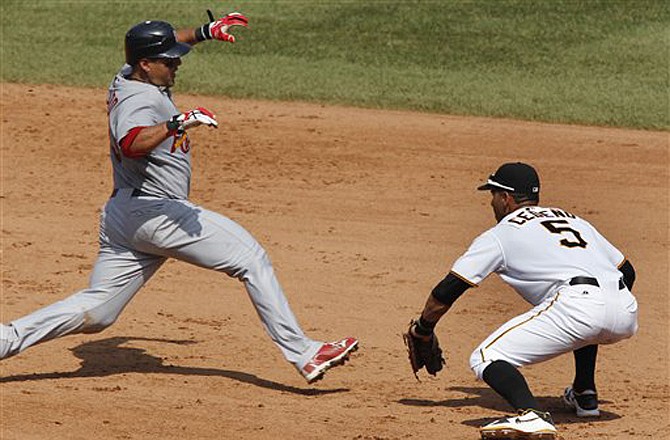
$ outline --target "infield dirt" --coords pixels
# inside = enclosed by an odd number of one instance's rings
[[[412,377],[400,335],[411,318],[417,316],[429,292],[474,237],[495,223],[487,194],[474,188],[502,162],[520,160],[534,164],[542,177],[542,204],[560,206],[589,220],[629,257],[638,271],[635,293],[640,303],[640,331],[633,339],[600,349],[597,373],[603,417],[594,421],[579,420],[561,405],[560,394],[573,378],[572,356],[568,355],[522,370],[540,401],[552,413],[563,439],[662,439],[670,433],[669,336],[669,133],[636,131],[288,103],[260,102],[178,94],[175,99],[180,109],[205,106],[218,114],[221,128],[192,130],[194,165],[192,200],[242,223],[267,248],[299,322],[312,338],[329,340],[353,334],[362,344],[346,365],[330,371],[322,382],[309,386],[285,360],[264,333],[241,283],[232,278],[170,260],[133,300],[115,325],[100,334],[70,336],[41,345],[0,363],[0,439],[476,439],[478,426],[510,411],[501,398],[473,376],[468,367],[469,354],[492,330],[529,307],[495,276],[465,294],[436,328],[449,362],[436,380],[423,374],[421,384]],[[7,322],[84,288],[97,253],[98,214],[111,190],[104,89],[81,89],[41,85],[2,84],[2,291],[0,321]]]

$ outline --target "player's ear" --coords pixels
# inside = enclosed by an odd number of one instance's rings
[[[149,59],[143,58],[144,59],[140,59],[137,63],[137,67],[140,71],[147,72],[152,69],[151,68],[151,64]]]
[[[516,202],[512,193],[506,192],[508,191],[503,191],[501,195],[504,202],[505,203],[510,206],[513,206]]]

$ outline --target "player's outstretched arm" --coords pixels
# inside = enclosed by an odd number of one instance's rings
[[[466,290],[472,286],[457,276],[451,271],[442,281],[435,286],[428,298],[421,316],[422,321],[430,324],[432,329],[440,319],[449,309],[453,304]]]
[[[185,28],[177,30],[177,41],[193,45],[203,41],[213,39],[232,43],[236,43],[236,37],[229,32],[233,26],[239,26],[248,27],[248,18],[244,15],[237,12],[232,12],[218,19],[205,24],[197,28]]]
[[[410,322],[409,329],[402,335],[407,347],[410,362],[413,372],[418,380],[418,371],[425,367],[426,371],[431,375],[435,375],[442,369],[445,362],[437,337],[434,332],[436,324],[465,290],[472,286],[453,273],[449,273],[433,290],[429,296],[419,318]]]

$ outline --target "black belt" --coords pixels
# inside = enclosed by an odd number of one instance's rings
[[[569,281],[569,285],[573,285],[571,286],[583,284],[590,285],[598,287],[600,287],[598,282],[596,278],[579,276],[573,278]]]
[[[595,286],[600,287],[597,279],[590,277],[577,276],[569,280],[569,285],[578,285],[583,284]],[[619,279],[619,290],[623,289],[626,287],[623,281],[623,279]]]
[[[133,189],[131,195],[131,197],[139,197],[143,196],[148,197],[156,197],[152,195],[144,192],[139,189]],[[119,191],[119,188],[115,188],[112,192],[110,198],[112,198],[116,196]]]

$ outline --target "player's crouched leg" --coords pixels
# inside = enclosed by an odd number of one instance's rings
[[[637,301],[627,288],[618,291],[615,295],[610,295],[608,307],[610,308],[609,316],[612,322],[607,326],[607,330],[601,336],[602,340],[598,343],[604,344],[611,343],[615,343],[631,337],[637,333],[638,329],[638,305]]]
[[[490,365],[492,361],[491,359],[484,359],[479,347],[471,354],[469,362],[470,367],[473,372],[478,380],[483,380],[484,371],[486,367]]]
[[[503,362],[512,365],[515,369],[522,365],[520,365],[499,351],[489,349],[485,349],[483,344],[475,349],[472,353],[469,361],[470,367],[478,380],[485,380],[485,371],[491,364]]]

